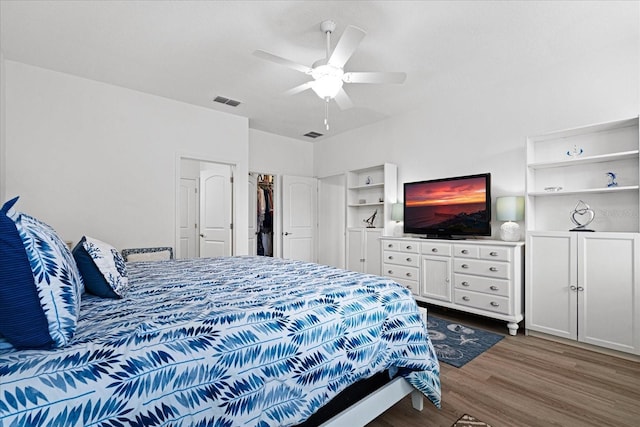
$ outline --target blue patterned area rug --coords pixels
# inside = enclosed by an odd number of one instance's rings
[[[461,367],[485,351],[505,337],[502,335],[471,327],[459,323],[453,322],[428,314],[428,318],[427,325],[430,337],[439,361],[449,364],[456,367]]]

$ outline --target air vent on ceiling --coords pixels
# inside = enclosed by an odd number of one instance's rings
[[[323,136],[323,134],[313,131],[311,131],[303,135],[304,136],[315,139],[316,138],[322,136]]]
[[[216,102],[220,103],[234,107],[236,107],[242,103],[240,102],[235,100],[220,96],[218,96],[213,100]]]

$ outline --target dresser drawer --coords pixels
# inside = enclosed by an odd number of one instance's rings
[[[453,253],[454,251],[454,256],[460,257],[471,258],[478,258],[479,254],[479,250],[478,246],[470,245],[458,244],[454,244]]]
[[[456,273],[454,276],[454,284],[456,288],[464,290],[469,290],[494,295],[509,297],[509,289],[510,281],[503,279],[498,279],[483,277],[461,274]]]
[[[412,280],[408,280],[397,278],[393,278],[393,280],[410,290],[413,295],[419,295],[419,285],[417,281]]]
[[[414,242],[398,241],[394,240],[383,240],[382,250],[386,250],[403,252],[414,253],[418,254],[419,244]]]
[[[444,243],[421,243],[421,253],[424,255],[449,256],[451,255],[451,245]]]
[[[459,273],[475,275],[480,275],[498,278],[509,279],[510,277],[510,271],[509,264],[504,262],[493,262],[489,261],[454,258],[454,272]]]
[[[384,263],[383,266],[383,275],[396,279],[413,280],[418,280],[418,267],[410,267]]]
[[[456,289],[454,293],[454,299],[456,304],[508,315],[509,314],[509,299],[504,297],[489,295]]]
[[[507,248],[499,247],[481,247],[480,250],[480,256],[479,254],[480,259],[494,260],[503,261],[511,261],[511,250]]]
[[[384,263],[417,267],[418,267],[419,263],[419,255],[416,253],[400,252],[396,252],[385,250],[383,253],[383,261]]]

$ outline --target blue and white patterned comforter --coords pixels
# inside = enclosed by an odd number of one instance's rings
[[[440,397],[439,365],[415,303],[408,290],[390,280],[309,263],[261,257],[234,257],[226,258],[127,263],[132,288],[123,300],[112,300],[83,294],[78,328],[70,345],[58,350],[0,351],[0,426],[159,426],[277,426],[301,423],[348,385],[386,369],[399,373],[438,406]]]

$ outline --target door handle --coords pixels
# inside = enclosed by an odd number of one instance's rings
[[[199,236],[203,238],[207,237],[206,236],[205,234],[200,233]]]
[[[283,236],[287,236],[292,234],[294,233],[287,232],[282,233],[285,235]]]

